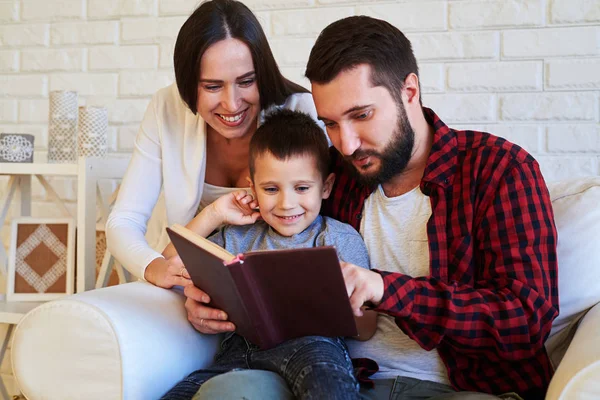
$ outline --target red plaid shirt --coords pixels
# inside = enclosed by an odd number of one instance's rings
[[[491,134],[473,131],[459,131],[448,128],[432,110],[424,108],[426,118],[435,131],[433,145],[420,186],[423,193],[430,197],[432,215],[427,224],[430,259],[430,276],[412,277],[399,273],[385,272],[386,265],[375,266],[384,279],[384,295],[377,311],[394,316],[401,330],[426,350],[436,349],[447,367],[449,378],[455,389],[493,393],[516,392],[526,398],[543,398],[553,371],[544,344],[558,311],[557,259],[556,251],[557,237],[549,194],[537,162],[524,149]],[[337,151],[332,150],[336,181],[332,194],[323,204],[323,213],[359,228],[364,201],[375,188],[360,186]]]

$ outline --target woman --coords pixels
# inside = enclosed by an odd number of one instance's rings
[[[189,284],[189,276],[178,257],[166,259],[150,247],[144,237],[148,220],[163,187],[168,224],[187,224],[199,210],[224,194],[247,186],[248,168],[248,144],[263,115],[274,108],[286,108],[304,112],[316,119],[316,112],[310,93],[305,89],[287,80],[281,75],[259,22],[246,6],[234,0],[214,0],[203,3],[185,22],[178,35],[174,52],[175,84],[158,91],[149,105],[137,136],[131,161],[123,180],[117,201],[107,223],[108,250],[133,274],[163,288]],[[195,328],[202,333],[219,333],[235,329],[223,312],[203,306],[209,301],[206,294],[191,284],[185,288],[187,315]]]

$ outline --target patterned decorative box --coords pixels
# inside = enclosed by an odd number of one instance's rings
[[[21,163],[33,163],[34,145],[34,136],[30,134],[8,133],[0,134],[0,162]]]
[[[89,157],[105,157],[107,152],[108,118],[107,109],[103,107],[88,106],[86,107],[79,107],[78,140],[78,150],[80,156]]]
[[[77,133],[78,111],[78,97],[77,92],[71,91],[50,91],[49,113],[48,152],[48,162],[53,163],[75,163],[77,160]]]

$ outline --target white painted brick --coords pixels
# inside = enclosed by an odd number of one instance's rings
[[[186,18],[182,17],[168,17],[166,18],[150,18],[126,20],[121,22],[121,43],[127,44],[136,43],[158,43],[164,40],[174,40],[178,33]]]
[[[487,132],[506,139],[511,142],[516,144],[523,148],[530,153],[534,154],[541,152],[540,139],[543,133],[543,127],[536,125],[512,125],[490,124],[470,124],[466,125],[460,124],[453,124],[451,128],[466,130],[474,130],[483,132]]]
[[[26,123],[47,123],[49,114],[49,99],[27,99],[25,100],[19,100],[19,121]]]
[[[244,0],[243,3],[249,8],[253,11],[257,10],[274,9],[287,9],[300,8],[314,5],[314,0]]]
[[[290,38],[280,39],[276,38],[269,41],[274,55],[279,66],[306,66],[307,60],[316,38]]]
[[[553,153],[572,152],[591,152],[600,153],[600,125],[595,125],[579,124],[577,125],[555,125],[547,127],[547,143],[548,151]]]
[[[544,24],[544,17],[545,9],[543,0],[493,0],[484,2],[478,1],[458,1],[449,3],[449,22],[451,28],[466,29],[533,26],[540,26]]]
[[[0,26],[0,45],[5,46],[25,47],[26,46],[48,46],[49,30],[49,24],[20,24],[18,25],[10,25]]]
[[[92,95],[105,96],[117,96],[117,79],[118,75],[115,73],[63,73],[61,74],[52,74],[50,77],[50,90],[73,90],[77,91],[79,95],[86,96]]]
[[[108,106],[109,114],[109,121],[117,123],[140,123],[149,104],[150,98],[145,99],[119,99]]]
[[[47,149],[47,123],[42,125],[34,124],[28,124],[20,123],[18,124],[0,124],[0,133],[21,133],[32,134],[34,137],[34,149]],[[34,154],[34,162],[38,161],[37,155]]]
[[[48,197],[48,195],[45,189],[41,184],[38,179],[34,178],[31,182],[31,192],[32,200],[37,202],[38,201],[47,201]],[[36,160],[37,163],[40,160]],[[34,157],[35,159],[35,155],[34,153]],[[49,179],[50,177],[46,178]]]
[[[543,62],[532,62],[506,62],[484,63],[463,63],[449,64],[447,68],[448,87],[450,90],[463,91],[521,91],[542,90]]]
[[[32,203],[32,216],[40,218],[53,217],[62,216],[62,213],[59,212],[54,202],[46,202],[36,201]],[[68,201],[64,204],[72,216],[77,215],[77,203]]]
[[[500,96],[500,107],[501,119],[508,121],[553,121],[570,121],[575,120],[588,121],[592,121],[596,119],[597,109],[596,99],[594,93],[576,93],[578,92],[566,93],[529,93],[507,94]]]
[[[150,101],[150,96],[143,99],[119,99],[96,96],[91,96],[86,99],[86,104],[98,106],[103,106],[107,108],[109,121],[110,124],[139,124],[141,121]]]
[[[493,122],[496,118],[496,109],[494,96],[490,94],[425,94],[422,99],[423,105],[431,108],[436,112],[445,123],[462,122]]]
[[[110,70],[140,68],[156,68],[158,65],[158,46],[98,46],[89,49],[89,70]]]
[[[109,126],[107,132],[107,149],[109,153],[111,153],[117,150],[117,134],[118,128],[115,126]]]
[[[155,15],[156,8],[155,5],[155,0],[88,0],[88,17],[91,19],[97,19],[118,17],[127,16],[148,16]]]
[[[271,22],[273,30],[273,34],[278,36],[295,35],[317,35],[329,24],[337,20],[353,15],[353,8],[348,7],[342,8],[325,8],[298,10],[273,11],[271,15]]]
[[[575,157],[571,155],[567,157],[553,156],[538,156],[537,159],[541,168],[542,174],[546,182],[553,182],[599,174],[598,158],[591,156],[579,156]]]
[[[503,32],[502,37],[502,53],[504,57],[514,57],[527,58],[553,56],[594,55],[600,54],[600,27],[567,27],[563,28],[542,29],[520,30],[508,30]]]
[[[420,79],[421,89],[424,93],[428,93],[443,92],[445,87],[444,70],[443,65],[439,64],[432,64],[424,63],[418,65],[419,69],[419,73]]]
[[[159,15],[180,15],[189,16],[197,7],[199,1],[181,0],[159,0]]]
[[[443,33],[409,34],[407,36],[411,41],[416,58],[420,61],[432,60],[493,59],[498,58],[499,40],[499,35],[494,32],[478,32],[476,33]]]
[[[328,4],[326,5],[333,4],[349,4],[354,3],[354,4],[358,3],[369,2],[377,2],[377,0],[317,0],[319,4]]]
[[[600,88],[600,59],[590,59],[588,60],[552,60],[547,63],[546,83],[546,87],[550,89],[595,89]]]
[[[550,5],[550,19],[551,23],[587,23],[600,22],[600,5],[597,0],[551,0]]]
[[[447,29],[446,3],[441,1],[421,1],[417,2],[409,2],[397,4],[386,4],[366,5],[357,7],[356,15],[365,15],[384,20],[399,28],[402,32],[415,31],[438,31]]]
[[[124,151],[130,152],[133,150],[136,136],[139,130],[139,124],[134,125],[122,126],[118,127],[118,151]]]
[[[77,200],[77,180],[72,178],[66,177],[46,177],[46,179],[53,189],[61,199],[72,202]],[[41,198],[46,201],[51,201],[51,199],[45,191],[46,196]]]
[[[90,21],[88,22],[80,22],[58,23],[52,24],[51,29],[51,41],[53,45],[89,44],[117,44],[119,27],[118,22],[114,21]]]
[[[175,40],[168,40],[162,41],[159,45],[159,68],[173,68],[173,56],[174,52]]]
[[[82,19],[84,16],[84,2],[80,0],[21,0],[21,19],[24,21],[29,21],[38,20],[51,21],[69,19]]]
[[[0,1],[0,22],[10,22],[17,21],[18,17],[19,3],[15,0],[9,0],[5,1]]]
[[[36,49],[34,50],[23,50],[21,54],[21,70],[34,72],[43,71],[81,71],[84,64],[84,49],[62,49],[42,50]]]
[[[253,12],[259,22],[264,33],[268,40],[272,37],[271,26],[271,21],[270,23],[271,18],[270,16],[271,12],[269,11],[256,11],[254,12]]]
[[[282,67],[281,72],[284,76],[286,78],[304,87],[305,88],[310,90],[311,86],[310,82],[304,75],[306,68],[304,67]]]
[[[30,75],[20,74],[18,75],[0,75],[0,95],[13,96],[47,96],[47,77],[43,75]]]
[[[14,50],[0,50],[0,73],[5,72],[16,72],[19,67],[19,55],[18,51]]]
[[[171,69],[167,71],[131,71],[121,72],[119,75],[119,96],[129,96],[152,95],[159,89],[167,86],[171,84],[175,81],[174,73]]]
[[[0,120],[2,123],[13,122],[17,121],[18,108],[18,104],[16,100],[8,99],[0,99]]]

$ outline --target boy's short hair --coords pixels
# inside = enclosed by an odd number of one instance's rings
[[[249,164],[251,178],[254,179],[255,165],[255,159],[268,152],[280,160],[286,160],[294,156],[308,155],[315,157],[316,165],[325,180],[329,173],[329,146],[324,132],[310,116],[301,112],[284,109],[280,109],[269,114],[262,125],[258,127],[251,140],[249,150]]]

